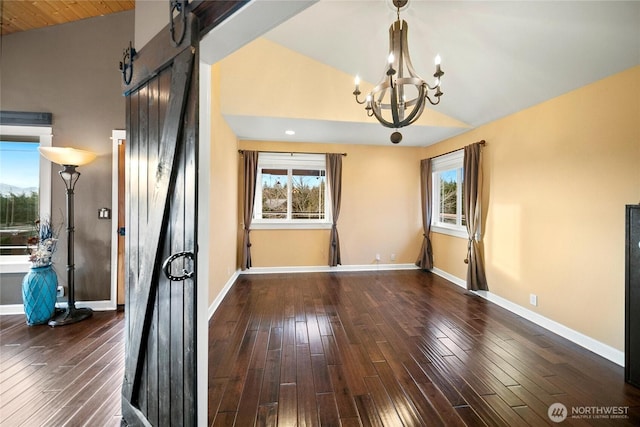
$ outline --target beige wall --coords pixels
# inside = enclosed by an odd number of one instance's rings
[[[640,202],[640,66],[626,71],[507,117],[423,150],[426,158],[484,139],[488,142],[484,150],[485,260],[490,291],[502,297],[620,350],[624,350],[624,205]],[[464,280],[466,270],[461,261],[466,256],[465,240],[434,234],[434,265]],[[530,293],[538,295],[538,307],[529,304]]]
[[[227,125],[220,113],[220,74],[219,65],[212,65],[211,70],[211,156],[209,160],[210,174],[209,217],[200,219],[209,221],[210,231],[211,259],[208,266],[209,270],[209,306],[215,300],[227,282],[237,269],[236,246],[238,231],[238,196],[238,144],[236,136]]]
[[[221,62],[223,81],[221,96],[224,114],[261,116],[268,112],[269,117],[293,117],[305,119],[377,123],[376,119],[363,114],[363,108],[355,102],[352,93],[355,77],[263,38],[259,38],[230,55]],[[416,124],[458,127],[469,127],[465,124],[441,113],[437,109],[426,108]],[[374,85],[363,82],[361,86],[362,93],[367,93]],[[269,82],[269,84],[247,84],[247,82]]]
[[[344,152],[348,154],[343,159],[342,202],[338,225],[343,265],[358,265],[375,264],[375,253],[381,254],[380,263],[413,263],[417,258],[421,242],[421,228],[419,204],[419,176],[420,148],[402,147],[386,147],[358,145],[312,144],[306,143],[239,141],[242,149],[313,152]],[[329,230],[253,230],[251,234],[253,267],[296,266],[327,266],[328,258]],[[396,254],[396,261],[390,261],[391,254]]]

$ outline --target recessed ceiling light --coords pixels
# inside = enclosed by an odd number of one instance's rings
[[[293,130],[289,130],[291,129],[287,130],[286,129],[285,134],[292,136],[290,135],[295,135],[295,131]]]

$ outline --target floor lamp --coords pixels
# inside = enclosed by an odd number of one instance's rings
[[[78,322],[83,320],[92,316],[92,310],[89,308],[75,308],[75,275],[74,252],[74,235],[75,231],[74,220],[74,191],[75,185],[80,175],[76,168],[92,161],[96,158],[96,154],[91,152],[67,147],[40,147],[39,150],[42,156],[54,163],[60,164],[63,168],[59,173],[64,183],[66,190],[66,204],[67,258],[68,300],[67,308],[63,312],[56,315],[48,322],[49,326],[61,326]]]

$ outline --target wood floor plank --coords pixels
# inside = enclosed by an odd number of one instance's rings
[[[339,417],[342,419],[347,418],[358,418],[358,411],[355,405],[354,396],[353,396],[342,371],[342,365],[330,365],[328,368],[330,375],[332,387],[338,410]]]
[[[260,396],[260,392],[263,375],[263,370],[252,368],[248,370],[244,384],[243,390],[239,400],[236,422],[239,426],[247,426],[254,425],[257,418]]]
[[[354,396],[355,403],[358,411],[359,417],[361,421],[363,426],[384,427],[383,421],[381,420],[380,415],[372,399],[371,395],[367,394],[360,395]],[[397,420],[398,424],[400,422],[398,418]]]
[[[311,357],[310,351],[308,345],[298,345],[296,348],[296,381],[298,426],[315,426],[319,425],[318,409],[316,401],[316,394],[314,388]]]
[[[314,385],[314,389],[316,393],[330,393],[333,391],[331,386],[331,382],[328,369],[326,360],[323,354],[311,354],[311,362],[313,377]]]
[[[320,427],[340,427],[341,423],[339,417],[335,398],[333,393],[318,393],[316,396],[316,402],[318,409]]]
[[[263,373],[263,377],[260,394],[260,405],[277,405],[280,382],[280,372],[282,360],[281,355],[283,350],[277,349],[267,351],[267,357]]]
[[[208,417],[208,421],[214,420],[216,414],[219,410],[219,407],[225,392],[228,382],[228,378],[211,378],[210,376],[208,383],[207,403]]]
[[[278,425],[277,415],[278,411],[278,403],[271,403],[269,404],[262,404],[258,407],[258,411],[257,418],[255,424],[256,427],[274,427]]]
[[[396,375],[385,360],[384,362],[373,362],[378,373],[378,377],[386,392],[389,396],[394,406],[404,425],[426,425],[427,420],[433,421],[434,426],[439,421],[436,414],[428,414],[423,418],[424,412],[429,406],[422,401],[409,398],[405,390],[399,382],[404,377]],[[416,410],[416,406],[421,406],[423,411]]]
[[[50,414],[46,421],[41,424],[45,426],[57,427],[66,424],[83,424],[103,402],[103,395],[110,395],[114,392],[113,387],[106,386],[109,384],[117,384],[122,379],[121,373],[124,368],[124,360],[118,359],[108,365],[88,382],[85,386],[80,389],[76,395],[63,406],[52,410],[49,407]],[[27,423],[32,422],[28,420]]]
[[[322,399],[334,402],[338,419],[345,425],[433,425],[436,418],[441,425],[523,425],[534,422],[548,422],[546,412],[550,404],[562,398],[571,404],[580,398],[598,402],[615,395],[616,403],[640,408],[640,393],[610,375],[621,375],[621,367],[610,368],[610,364],[528,322],[429,273],[413,271],[366,273],[323,273],[243,276],[229,293],[236,292],[247,300],[248,288],[265,301],[270,301],[270,308],[252,306],[260,316],[270,315],[272,324],[282,324],[282,347],[278,396],[278,424],[283,425],[284,414],[302,424],[310,422],[306,415],[311,404],[311,394],[303,390],[315,390],[315,408],[321,420],[325,420],[319,408],[326,404]],[[600,375],[607,375],[606,386],[612,393],[604,392],[597,380]],[[590,374],[577,376],[580,366],[588,367]],[[269,400],[274,399],[275,386],[269,381]],[[568,358],[581,361],[568,368],[565,362]],[[289,394],[288,407],[282,401],[282,392]],[[273,363],[268,355],[264,367]],[[241,311],[245,307],[240,304],[233,307]],[[577,387],[594,392],[578,392]],[[599,364],[607,367],[598,371]]]
[[[297,392],[295,383],[290,383],[288,384],[281,384],[279,393],[278,412],[278,424],[285,426],[292,426],[297,425],[297,421],[298,417],[297,412]]]
[[[399,385],[408,397],[410,403],[415,409],[422,420],[429,420],[429,425],[461,425],[461,420],[459,419],[442,394],[437,392],[438,391],[419,368],[413,359],[408,356],[397,352],[386,342],[380,342],[379,345],[392,372],[386,370],[378,373],[387,377],[390,382],[392,377],[397,379]],[[380,364],[376,367],[384,366]]]
[[[23,425],[84,425],[89,418],[101,420],[98,425],[115,425],[120,422],[120,397],[124,366],[124,317],[122,312],[96,312],[91,318],[79,323],[58,328],[51,328],[45,325],[29,327],[22,323],[25,316],[9,316],[21,322],[0,322],[0,342],[5,343],[6,336],[3,326],[10,325],[10,339],[24,343],[37,344],[36,348],[40,353],[40,358],[22,358],[20,363],[29,363],[0,387],[0,425],[18,426]],[[0,368],[6,372],[14,366],[8,367],[0,362]],[[20,330],[25,334],[22,340],[15,332]],[[4,388],[9,383],[12,387]]]
[[[626,419],[566,419],[565,425],[640,425],[640,390],[625,383],[623,369],[487,301],[466,294],[464,290],[432,274],[419,271],[360,272],[240,275],[209,323],[208,426],[245,426],[335,425],[350,426],[427,425],[464,426],[551,425],[547,413],[551,403],[563,403],[567,408],[616,406],[629,409]],[[22,316],[0,316],[0,425],[29,427],[33,425],[119,426],[125,323],[123,313],[95,313],[92,318],[63,328],[27,327]]]
[[[119,381],[117,382],[114,381],[114,390],[102,404],[94,410],[92,414],[83,418],[84,414],[80,413],[64,427],[71,427],[81,422],[86,426],[99,426],[112,427],[121,426],[122,417],[121,404],[121,385]]]

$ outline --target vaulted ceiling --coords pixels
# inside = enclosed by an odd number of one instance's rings
[[[433,57],[439,53],[442,58],[444,95],[439,105],[429,109],[421,122],[401,129],[404,136],[402,145],[428,145],[521,110],[640,64],[640,1],[465,1],[411,0],[400,16],[409,24],[409,49],[416,72],[427,80],[433,72]],[[275,86],[265,78],[272,71],[281,82],[298,81],[301,76],[294,64],[306,63],[328,70],[321,81],[306,78],[295,97],[301,102],[310,102],[320,111],[333,113],[312,117],[295,113],[295,102],[290,114],[270,107],[258,112],[249,107],[255,98],[250,91],[240,99],[248,108],[227,109],[225,117],[238,137],[245,139],[283,140],[285,129],[296,129],[296,141],[349,143],[388,144],[391,131],[366,116],[365,111],[352,100],[353,78],[358,73],[363,80],[363,89],[377,83],[384,74],[388,47],[388,28],[397,16],[390,0],[269,0],[253,1],[203,40],[201,58],[210,63],[219,61],[240,48],[251,49],[250,42],[268,44],[273,51],[287,58],[285,63],[275,64],[266,57],[243,84],[247,87]],[[2,35],[135,8],[135,1],[95,0],[1,0]],[[277,106],[283,102],[282,96],[272,92],[269,102]]]
[[[414,67],[423,78],[430,79],[434,71],[433,58],[439,53],[442,58],[444,95],[440,103],[425,114],[445,116],[447,120],[432,120],[402,128],[404,139],[400,145],[429,145],[545,101],[640,64],[640,1],[451,1],[411,0],[401,16],[409,25],[409,48]],[[277,106],[284,102],[293,103],[292,99],[276,92],[271,94],[271,107],[259,113],[248,108],[262,89],[253,89],[238,98],[248,107],[244,112],[235,108],[224,116],[240,139],[286,140],[284,129],[296,129],[295,140],[315,142],[355,142],[390,145],[389,136],[392,131],[367,118],[364,109],[353,101],[353,78],[357,73],[370,87],[379,82],[384,75],[388,53],[388,28],[397,17],[390,0],[321,0],[316,2],[306,2],[308,7],[291,17],[287,17],[264,34],[262,38],[289,51],[287,58],[302,57],[334,71],[332,78],[307,77],[297,93],[299,107],[310,101],[321,111],[341,111],[345,105],[358,113],[359,119],[354,118],[351,110],[338,119],[312,118],[295,114],[295,110],[286,118]],[[273,67],[281,67],[275,77],[292,86],[296,85],[303,70],[293,58],[282,64],[274,56],[254,65],[253,76],[243,80],[247,87],[255,88],[261,85],[280,85],[272,77]],[[246,37],[245,43],[259,35],[255,28],[269,17],[270,4],[294,2],[266,2],[253,21],[237,18],[235,26],[241,28],[234,35],[203,42],[202,57],[214,62],[227,54],[211,53],[231,39]]]

